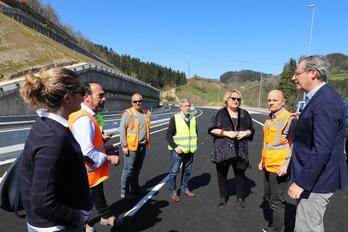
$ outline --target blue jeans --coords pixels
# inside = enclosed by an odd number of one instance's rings
[[[176,178],[178,174],[181,162],[183,163],[183,173],[181,187],[182,192],[186,192],[189,191],[188,184],[192,167],[193,161],[193,153],[183,154],[179,155],[173,150],[170,155],[171,155],[171,163],[169,175],[169,183],[170,187],[169,190],[173,193],[177,193],[176,182]]]
[[[139,144],[138,149],[137,151],[129,151],[128,154],[124,154],[124,163],[123,170],[121,178],[121,194],[127,194],[125,193],[135,192],[139,191],[139,174],[142,167],[145,156],[146,150],[146,144]]]

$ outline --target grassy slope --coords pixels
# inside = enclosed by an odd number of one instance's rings
[[[348,73],[343,73],[345,74],[331,74],[329,78],[329,82],[331,80],[343,80],[348,79]]]
[[[0,74],[5,76],[12,73],[35,66],[40,66],[52,63],[73,62],[79,62],[98,63],[98,62],[76,52],[42,35],[12,19],[0,13]]]
[[[259,82],[232,83],[227,84],[227,85],[219,83],[219,81],[210,81],[199,79],[189,79],[187,85],[179,86],[176,90],[176,94],[178,98],[188,98],[196,105],[208,105],[223,106],[223,101],[224,93],[228,90],[236,89],[240,91],[244,100],[242,104],[250,106],[258,106],[259,92]],[[278,83],[278,78],[273,78],[263,82],[261,94],[261,107],[266,107],[266,95],[269,90],[276,87]]]

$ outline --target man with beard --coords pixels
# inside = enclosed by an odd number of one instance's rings
[[[69,116],[69,126],[75,138],[80,145],[84,156],[85,165],[88,173],[88,178],[92,202],[94,203],[97,211],[101,216],[100,225],[110,225],[112,226],[116,224],[116,218],[112,216],[105,199],[103,188],[103,183],[109,176],[109,162],[114,165],[119,165],[119,157],[113,145],[106,147],[104,145],[102,132],[97,121],[96,114],[103,109],[106,100],[104,91],[101,85],[94,82],[87,82],[84,87],[83,100],[80,110],[73,113]],[[86,231],[94,231],[90,221],[86,227]]]

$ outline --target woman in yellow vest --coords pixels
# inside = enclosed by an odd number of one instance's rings
[[[171,152],[171,163],[169,175],[169,182],[171,195],[170,196],[173,201],[178,202],[180,201],[177,190],[176,185],[176,177],[178,173],[181,163],[183,163],[182,168],[183,170],[181,191],[186,195],[190,197],[195,197],[195,194],[189,190],[188,184],[192,167],[193,160],[193,156],[197,148],[198,138],[196,118],[190,112],[191,104],[190,100],[186,99],[182,99],[180,102],[180,112],[174,115],[170,120],[166,136],[168,144],[168,148]]]
[[[216,164],[216,166],[220,196],[219,207],[224,207],[228,199],[227,182],[227,176],[230,164],[233,168],[235,177],[235,185],[237,200],[237,208],[242,210],[245,206],[244,202],[245,194],[245,170],[249,167],[248,152],[248,141],[252,140],[255,131],[252,124],[252,120],[250,114],[245,110],[240,108],[241,100],[241,96],[240,91],[235,90],[225,92],[224,101],[226,107],[220,109],[212,119],[211,125],[208,131],[213,137],[214,141],[214,145],[212,153],[212,162]]]

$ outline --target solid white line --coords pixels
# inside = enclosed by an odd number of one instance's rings
[[[0,161],[0,166],[3,165],[14,162],[16,159],[17,158],[11,158],[13,159],[3,160],[5,161]]]
[[[5,130],[1,130],[0,133],[7,132],[20,131],[24,130],[28,130],[31,128],[23,128],[19,129],[13,129]]]
[[[162,186],[165,185],[169,178],[169,175],[167,175],[160,183],[153,187],[151,191],[138,202],[134,207],[124,214],[123,218],[126,217],[130,217],[134,215],[149,199],[151,199],[154,194],[159,191]]]
[[[264,124],[254,119],[252,119],[252,120],[262,126],[264,126]]]
[[[0,148],[0,154],[4,154],[6,153],[20,151],[24,149],[24,143],[20,144],[12,145],[9,146],[3,147]]]
[[[7,170],[1,178],[0,176],[0,184],[1,184],[4,177],[6,176],[7,172]]]

